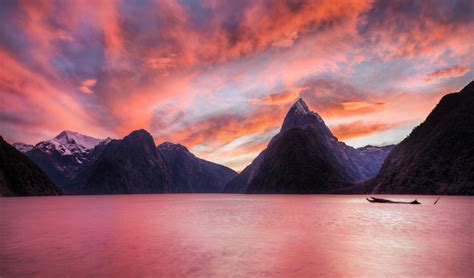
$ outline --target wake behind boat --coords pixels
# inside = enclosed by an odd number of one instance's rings
[[[372,203],[383,203],[400,204],[422,204],[416,200],[409,202],[398,201],[394,201],[386,199],[381,198],[369,197],[371,198],[366,198],[366,200]]]

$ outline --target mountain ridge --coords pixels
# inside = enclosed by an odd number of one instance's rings
[[[382,194],[386,193],[391,194],[461,194],[474,195],[474,80],[459,92],[444,95],[424,121],[412,131],[410,135],[397,145],[385,161],[379,173],[369,184],[369,190],[373,193]]]
[[[7,142],[0,135],[0,196],[35,196],[62,195],[61,191],[34,162]]]

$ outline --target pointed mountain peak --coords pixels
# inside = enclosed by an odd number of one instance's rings
[[[55,142],[58,144],[76,144],[81,146],[85,148],[86,149],[92,149],[101,142],[104,140],[102,139],[101,139],[81,134],[81,133],[76,132],[68,130],[64,130],[55,137],[53,139],[45,141],[43,142]]]
[[[86,136],[79,133],[67,130],[64,130],[55,137],[56,139],[67,138],[65,139],[78,136]]]
[[[288,130],[292,128],[300,128],[304,129],[309,128],[315,128],[322,132],[331,136],[332,138],[332,134],[325,124],[321,117],[316,113],[311,111],[306,104],[302,98],[299,98],[292,106],[286,116],[283,123],[281,131],[283,132]]]
[[[299,98],[293,105],[290,109],[290,111],[293,111],[297,113],[303,114],[307,114],[311,112],[306,104],[302,98]]]

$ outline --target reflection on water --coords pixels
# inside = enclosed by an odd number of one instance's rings
[[[211,195],[196,195],[70,196],[66,197],[0,198],[0,277],[34,276],[63,277],[65,273],[71,276],[199,276],[205,277],[292,276],[415,276],[474,277],[474,197],[442,197],[437,206],[431,205],[437,198],[433,196],[417,197],[425,205],[373,204],[366,202],[365,196]],[[407,200],[412,197],[398,197]]]

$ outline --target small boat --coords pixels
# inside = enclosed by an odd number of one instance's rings
[[[386,199],[381,198],[369,197],[371,198],[366,198],[366,200],[372,203],[382,203],[399,204],[422,204],[416,200],[410,202],[394,201]]]

